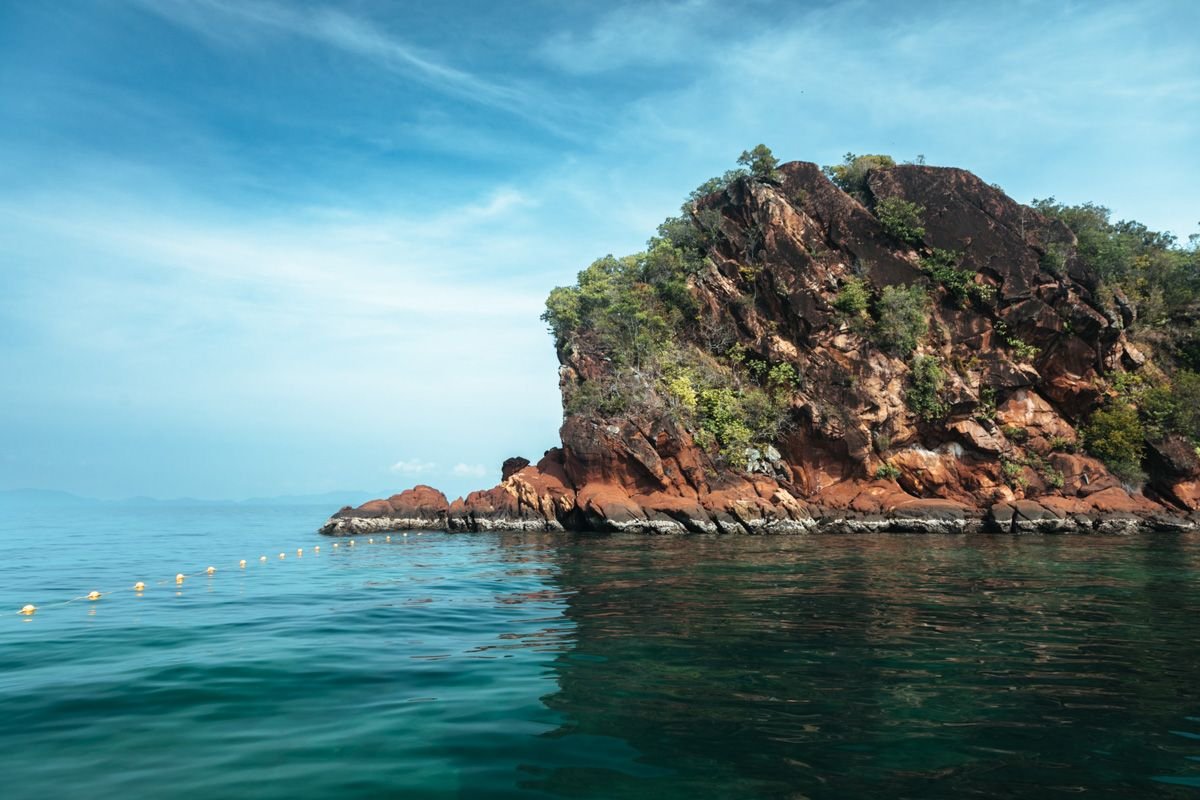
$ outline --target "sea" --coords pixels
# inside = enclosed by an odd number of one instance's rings
[[[8,800],[140,798],[709,798],[1200,798],[1200,537],[1190,534],[1090,537],[958,535],[651,536],[610,534],[406,533],[332,540],[315,532],[331,508],[300,506],[190,506],[6,511],[0,525],[0,795]]]

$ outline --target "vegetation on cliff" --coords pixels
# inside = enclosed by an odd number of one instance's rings
[[[1125,220],[1113,222],[1108,208],[1091,203],[1070,206],[1048,199],[1032,201],[1032,208],[1067,225],[1077,238],[1074,255],[1082,267],[1098,279],[1097,294],[1115,319],[1128,322],[1127,334],[1149,359],[1135,375],[1119,370],[1107,376],[1107,401],[1091,417],[1083,431],[1088,449],[1106,462],[1115,473],[1134,483],[1145,477],[1142,466],[1147,443],[1156,444],[1175,434],[1186,437],[1194,446],[1200,445],[1200,318],[1200,235],[1193,234],[1185,248],[1173,234],[1153,231],[1140,222]],[[1043,263],[1053,271],[1066,270],[1067,251],[1059,245],[1047,247]]]
[[[719,216],[698,207],[698,201],[739,181],[774,181],[778,162],[768,148],[760,144],[737,159],[742,168],[708,181],[691,194],[678,216],[664,221],[643,252],[620,258],[606,256],[579,273],[576,285],[552,289],[542,319],[548,323],[560,353],[574,349],[593,350],[612,365],[612,376],[602,384],[586,381],[570,389],[564,403],[567,413],[596,413],[608,416],[666,413],[693,433],[696,442],[723,463],[738,468],[746,467],[751,450],[768,447],[787,426],[790,396],[800,380],[793,365],[770,362],[742,348],[731,330],[706,330],[688,285],[711,263],[706,254],[718,232]]]

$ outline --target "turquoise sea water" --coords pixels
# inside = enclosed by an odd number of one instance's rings
[[[81,509],[61,515],[7,514],[0,531],[0,795],[6,798],[255,797],[582,797],[717,798],[1200,797],[1200,538],[1187,536],[1121,538],[837,536],[739,538],[429,533],[340,547],[314,533],[328,508]],[[52,604],[93,590],[114,591],[96,603]],[[174,585],[175,572],[200,573],[211,563],[219,571]],[[27,602],[43,607],[32,619],[11,614]],[[149,584],[140,598],[128,588],[139,579]]]

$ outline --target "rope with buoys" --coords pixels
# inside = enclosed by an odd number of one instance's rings
[[[44,610],[57,608],[81,601],[96,602],[115,592],[92,590],[87,594],[43,606],[27,604],[17,611],[6,614],[0,613],[0,616],[15,615],[30,617]],[[178,586],[182,586],[187,579],[202,576],[213,578],[218,571],[216,566],[209,565],[202,572],[187,574],[178,572],[172,581]],[[143,580],[132,584],[132,590],[140,597],[144,595],[147,585]],[[237,563],[238,569],[245,570],[247,566],[247,559],[240,559]],[[170,584],[171,579],[163,579],[155,583],[160,586]],[[297,558],[303,558],[304,548],[297,548],[296,553]],[[259,557],[259,563],[267,563],[269,558],[265,555]],[[356,544],[355,539],[349,539],[346,544],[352,548]],[[312,548],[313,554],[319,554],[321,549],[319,545]],[[285,560],[287,554],[281,551],[278,555],[279,560]],[[368,538],[367,544],[375,544],[375,538]],[[337,550],[340,543],[335,541],[331,546]],[[390,535],[385,540],[388,544],[393,540]],[[409,532],[403,532],[402,537],[407,538]]]

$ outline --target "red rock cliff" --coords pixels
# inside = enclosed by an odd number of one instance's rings
[[[1144,487],[1124,486],[1101,462],[1080,452],[1078,428],[1102,399],[1102,374],[1143,368],[1145,359],[1124,335],[1132,314],[1119,294],[1101,303],[1097,281],[1077,258],[1073,233],[963,170],[910,165],[872,171],[867,178],[872,209],[837,187],[813,163],[786,163],[772,180],[739,179],[691,207],[692,216],[709,227],[702,267],[688,276],[687,289],[698,313],[677,334],[698,360],[734,350],[748,363],[790,366],[784,421],[770,445],[760,444],[731,459],[646,376],[633,369],[621,373],[600,345],[585,334],[558,343],[565,414],[559,447],[534,464],[510,458],[501,485],[452,502],[425,486],[337,513],[322,530],[334,534],[408,527],[483,530],[493,528],[721,532],[801,532],[823,527],[844,530],[1119,530],[1184,526],[1200,500],[1200,465],[1190,447],[1167,442],[1152,451],[1150,479]],[[924,286],[930,296],[928,332],[912,353],[879,346],[861,318],[835,305],[851,283],[879,297],[890,287]],[[922,234],[902,240],[877,217],[880,202],[895,197],[922,206]],[[575,401],[582,391],[622,381],[644,395],[628,409],[602,411]],[[919,363],[937,365],[935,408],[915,409],[911,396]],[[929,268],[938,254],[952,253],[956,286]]]

